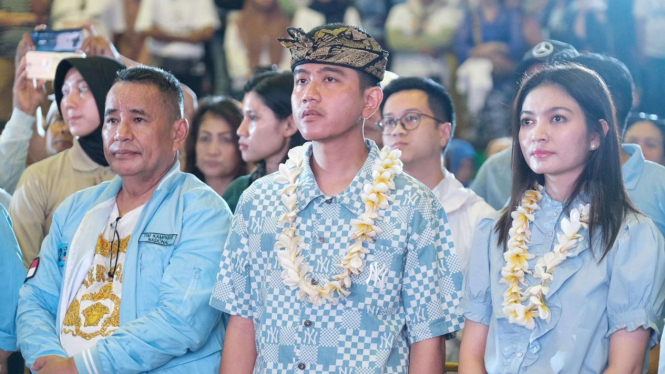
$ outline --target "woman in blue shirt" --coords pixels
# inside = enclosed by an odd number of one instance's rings
[[[576,65],[548,68],[525,81],[515,99],[513,127],[513,186],[509,206],[494,217],[481,221],[475,236],[462,305],[466,326],[460,354],[460,373],[641,373],[647,349],[657,344],[661,329],[660,318],[665,298],[665,242],[651,220],[637,211],[625,192],[621,178],[618,129],[615,122],[613,105],[606,86],[596,73]]]

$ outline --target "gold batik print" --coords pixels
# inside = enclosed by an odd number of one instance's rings
[[[107,275],[111,269],[103,265],[97,264],[92,266],[82,284],[86,291],[93,285],[101,282],[106,283],[98,292],[85,292],[80,300],[74,300],[70,305],[66,313],[63,323],[62,333],[81,337],[87,340],[100,336],[106,337],[112,333],[119,325],[120,297],[113,293],[113,278]],[[100,255],[104,258],[110,260],[111,250],[111,243],[100,235],[96,246],[95,255]],[[131,235],[120,240],[119,253],[116,253],[117,243],[113,244],[113,256],[126,252]],[[115,280],[122,283],[123,279],[123,269],[122,264],[118,264],[115,276]],[[82,331],[82,327],[89,328],[99,326],[97,330],[90,332]],[[102,301],[110,301],[113,306],[112,310],[106,305]],[[83,310],[81,304],[87,305]],[[84,303],[91,300],[92,304]]]

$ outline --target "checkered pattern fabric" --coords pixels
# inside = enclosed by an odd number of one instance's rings
[[[452,333],[463,327],[463,319],[453,313],[459,303],[462,277],[445,213],[439,202],[429,189],[406,174],[395,177],[397,189],[391,193],[394,199],[377,224],[384,230],[375,242],[364,242],[371,252],[366,258],[366,267],[362,273],[354,276],[350,295],[335,305],[325,304],[318,307],[298,299],[297,292],[283,285],[274,245],[279,230],[275,220],[287,210],[280,202],[278,193],[282,186],[274,182],[274,174],[254,182],[240,199],[229,238],[220,263],[220,270],[210,303],[214,307],[231,314],[253,319],[256,332],[258,355],[254,373],[405,373],[408,369],[409,344]],[[326,196],[319,190],[309,164],[310,148],[299,180],[298,201],[298,235],[304,238],[303,253],[312,268],[313,278],[322,284],[340,270],[336,267],[349,244],[350,222],[365,210],[360,195],[363,185],[371,181],[371,168],[378,155],[378,148],[368,141],[369,157],[346,191],[334,197]]]

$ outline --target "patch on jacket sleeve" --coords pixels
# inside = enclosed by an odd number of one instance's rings
[[[36,275],[40,262],[40,258],[36,257],[32,262],[27,273],[27,274],[26,278],[24,282],[32,278]]]
[[[150,233],[142,233],[139,239],[139,242],[147,242],[164,246],[174,245],[176,241],[178,234],[172,234]]]

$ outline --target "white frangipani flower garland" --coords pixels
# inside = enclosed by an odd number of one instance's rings
[[[380,218],[379,211],[387,208],[391,200],[390,191],[395,189],[394,177],[402,172],[401,151],[384,147],[373,165],[372,182],[364,185],[361,197],[365,205],[365,212],[356,219],[351,221],[353,228],[350,238],[351,242],[341,263],[335,266],[342,268],[342,272],[334,276],[322,286],[311,284],[311,267],[300,252],[304,239],[296,235],[297,229],[296,218],[299,212],[297,198],[298,178],[303,169],[303,164],[308,144],[291,149],[288,154],[288,160],[279,166],[279,175],[275,177],[276,182],[287,185],[280,193],[282,202],[288,211],[280,217],[279,221],[283,228],[274,247],[278,250],[278,259],[283,270],[281,274],[284,284],[292,289],[298,289],[298,297],[302,300],[308,300],[318,306],[325,302],[337,303],[336,293],[341,297],[349,296],[352,283],[351,276],[360,274],[365,266],[365,257],[370,251],[363,247],[363,241],[372,240],[383,231],[374,222]]]
[[[554,270],[565,260],[574,255],[567,252],[576,246],[584,237],[577,232],[583,227],[587,228],[590,204],[582,205],[571,210],[569,218],[562,218],[560,226],[563,233],[556,234],[558,241],[551,252],[547,253],[536,261],[534,276],[542,281],[539,285],[528,287],[524,292],[521,285],[527,286],[525,279],[525,274],[530,274],[528,261],[536,257],[527,250],[531,235],[529,224],[534,221],[534,212],[540,208],[538,204],[543,196],[543,187],[536,184],[535,189],[526,191],[522,198],[521,205],[511,213],[512,221],[507,248],[504,257],[506,264],[501,271],[502,278],[499,282],[510,285],[504,293],[503,311],[509,317],[509,322],[517,324],[531,330],[535,328],[535,316],[549,322],[551,317],[550,311],[545,302],[546,297],[549,291],[547,284],[552,282]],[[527,305],[522,303],[528,299]]]

